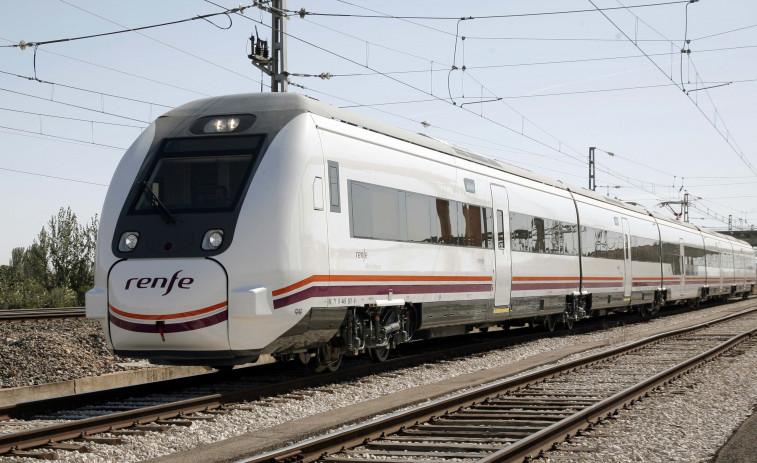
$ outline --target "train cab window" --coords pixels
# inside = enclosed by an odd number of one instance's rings
[[[204,212],[229,210],[236,206],[248,182],[262,139],[261,137],[237,137],[229,139],[187,139],[167,140],[148,174],[137,186],[140,192],[132,209],[136,213],[145,213],[154,212],[158,200],[168,210],[176,212]]]

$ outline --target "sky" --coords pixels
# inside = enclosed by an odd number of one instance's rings
[[[288,89],[400,127],[450,141],[480,153],[581,187],[588,187],[588,148],[596,147],[597,191],[672,217],[664,203],[691,196],[690,223],[712,229],[727,229],[730,215],[734,228],[757,225],[757,5],[753,0],[701,0],[695,3],[642,0],[377,1],[341,0],[286,0],[286,8],[295,12],[287,21],[287,67],[292,84]],[[239,7],[239,0],[134,0],[130,1],[35,0],[3,3],[0,25],[0,264],[8,263],[12,248],[30,246],[49,218],[69,206],[83,223],[100,213],[109,182],[124,151],[150,122],[175,106],[207,96],[266,91],[270,82],[247,58],[251,33],[270,40],[270,14],[257,8],[202,19],[197,17]],[[192,18],[195,20],[143,30],[25,47],[17,46],[120,31]]]

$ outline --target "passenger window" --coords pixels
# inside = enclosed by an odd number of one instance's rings
[[[494,231],[493,223],[492,208],[483,207],[482,210],[482,247],[489,249],[494,249],[493,239],[493,235]]]
[[[373,230],[373,238],[392,240],[401,240],[399,217],[399,195],[397,191],[393,189],[373,186],[371,198]]]
[[[406,205],[407,240],[411,242],[431,242],[432,240],[430,205],[429,197],[424,195],[412,193],[406,193],[405,199]]]
[[[329,186],[330,204],[330,208],[331,212],[341,212],[340,202],[339,179],[339,167],[337,162],[332,161],[328,161]]]
[[[505,249],[505,245],[504,222],[504,216],[502,210],[497,210],[497,227],[498,233],[497,231],[498,249]]]
[[[361,238],[373,238],[372,230],[371,197],[371,192],[367,185],[354,182],[351,185],[351,202],[350,206],[351,214],[353,236]]]

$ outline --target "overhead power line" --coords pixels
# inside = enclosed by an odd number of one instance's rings
[[[307,12],[304,8],[298,11],[292,10],[287,10],[287,12],[293,15],[306,16],[318,16],[341,17],[381,19],[427,20],[461,20],[460,16],[455,17],[435,16],[398,16],[376,15],[368,15],[341,13],[329,13]],[[465,17],[462,19],[500,19],[539,16],[546,16],[567,14],[588,13],[595,12],[595,9],[577,9],[575,10],[568,10],[526,13],[494,15],[486,15]],[[617,10],[627,8],[641,8],[672,5],[686,3],[690,0],[677,0],[674,1],[644,4],[625,7],[614,7],[602,8],[606,11]]]
[[[149,121],[142,120],[115,113],[108,112],[103,110],[99,110],[87,107],[64,102],[58,100],[50,99],[26,93],[8,89],[0,88],[0,91],[2,91],[32,98],[55,103],[89,111],[91,111],[128,120],[149,124]]]
[[[114,126],[143,129],[146,127],[142,126],[135,125],[114,123],[82,119],[75,118],[71,117],[54,115],[20,110],[0,107],[0,111],[5,111],[25,114],[46,117],[69,120],[74,121],[85,122],[93,124],[109,125]]]
[[[23,50],[28,47],[36,47],[44,45],[89,39],[115,35],[129,32],[133,32],[155,28],[179,24],[202,19],[207,21],[209,18],[222,15],[226,15],[231,22],[229,14],[243,11],[248,8],[253,7],[253,5],[244,6],[240,5],[239,7],[230,9],[222,12],[200,15],[190,18],[157,24],[133,28],[127,28],[122,30],[74,37],[57,39],[44,41],[38,41],[26,42],[22,40],[17,44],[3,46],[6,47],[17,47]],[[78,6],[70,3],[64,0],[59,0],[62,2],[76,8],[86,11]],[[224,29],[231,28],[231,23],[229,27]]]
[[[123,25],[76,5],[65,2],[63,2],[86,13],[120,27],[124,28],[126,32],[133,32],[153,41],[161,44],[172,49],[218,68],[258,84],[261,84],[261,82],[250,77],[197,55],[165,42],[145,34],[137,30],[133,30]],[[247,18],[240,13],[238,9],[235,13],[241,17]],[[226,9],[225,13],[232,10]]]
[[[108,184],[104,184],[82,180],[44,174],[39,173],[20,170],[1,167],[0,166],[0,170],[10,172],[23,174],[28,175],[48,178],[53,179],[60,180],[77,183],[93,185],[97,186],[108,187]]]
[[[210,94],[205,93],[182,87],[174,84],[143,76],[126,71],[102,65],[81,59],[48,50],[43,49],[38,51],[74,61],[85,64],[102,69],[142,80],[195,94],[203,96],[210,96]],[[7,42],[12,42],[8,39],[0,37],[0,40],[3,40]],[[42,79],[34,79],[38,81]]]
[[[72,89],[89,93],[97,94],[102,96],[106,96],[134,102],[169,108],[175,107],[174,106],[168,105],[122,96],[84,88],[38,79],[33,78],[35,77],[22,75],[0,70],[0,74],[4,74],[9,75],[27,80],[64,88]]]
[[[97,143],[93,141],[91,142],[84,140],[54,135],[48,134],[27,130],[4,126],[0,125],[0,128],[10,130],[12,130],[29,134],[40,135],[66,141],[75,142],[86,145],[92,145],[120,151],[126,151],[127,148],[119,147],[111,145]]]
[[[686,97],[691,101],[700,112],[713,126],[717,132],[726,142],[748,168],[757,176],[757,169],[754,168],[749,160],[730,135],[730,131],[726,129],[726,134],[723,134],[717,126],[717,110],[706,88],[702,88],[705,92],[716,111],[716,115],[713,122],[699,105],[684,88],[683,83],[677,86],[685,93]],[[587,0],[594,6],[596,11],[603,15],[607,21],[611,23],[626,39],[645,55],[648,60],[667,78],[674,83],[672,76],[668,76],[666,72],[621,28],[600,8],[595,4],[593,0]],[[662,37],[667,39],[665,36],[649,25],[636,15],[627,7],[618,0],[618,3],[632,15],[636,18],[641,21]],[[675,43],[669,41],[674,47]],[[690,3],[690,0],[684,3]]]

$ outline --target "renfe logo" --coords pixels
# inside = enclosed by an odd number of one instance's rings
[[[140,278],[131,278],[126,281],[125,290],[129,290],[132,282],[136,280],[135,287],[139,289],[155,288],[157,287],[164,288],[168,285],[167,291],[160,296],[164,296],[171,292],[175,284],[178,280],[178,287],[182,289],[190,289],[189,287],[194,281],[194,279],[187,277],[178,279],[178,275],[182,270],[179,270],[171,277],[170,281],[166,278],[161,277],[153,278],[148,277]]]

